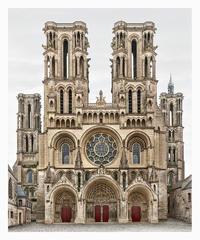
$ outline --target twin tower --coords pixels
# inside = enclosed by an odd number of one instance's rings
[[[100,90],[100,95],[96,103],[89,103],[89,61],[88,52],[89,42],[87,36],[88,31],[85,23],[81,21],[77,21],[73,23],[57,23],[49,21],[45,23],[43,30],[46,37],[46,42],[43,46],[44,66],[44,110],[43,133],[41,133],[41,110],[40,95],[36,94],[18,94],[18,122],[17,137],[18,141],[17,150],[17,155],[18,171],[18,176],[19,182],[24,182],[22,168],[32,171],[34,178],[33,184],[29,184],[28,187],[36,190],[37,184],[37,166],[42,159],[39,158],[39,135],[45,134],[52,129],[68,129],[81,130],[87,125],[118,125],[121,130],[132,132],[135,128],[138,131],[152,130],[151,137],[155,136],[155,138],[166,135],[166,151],[162,150],[165,157],[167,169],[168,185],[170,186],[173,182],[184,179],[183,135],[182,118],[182,105],[183,97],[182,93],[174,93],[174,86],[171,78],[168,87],[168,92],[160,94],[160,106],[157,102],[156,55],[157,46],[154,45],[154,37],[156,30],[154,22],[136,23],[128,23],[121,21],[115,23],[113,29],[111,69],[112,75],[112,103],[106,103],[103,93]],[[161,150],[157,149],[154,154]]]

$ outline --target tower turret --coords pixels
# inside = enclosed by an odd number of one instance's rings
[[[184,153],[183,130],[182,122],[183,106],[182,108],[183,100],[183,93],[174,93],[174,84],[172,81],[172,77],[170,73],[170,79],[168,85],[168,93],[161,93],[160,98],[160,105],[167,128],[168,150],[167,158],[168,168],[168,185],[169,187],[176,182],[184,179]]]

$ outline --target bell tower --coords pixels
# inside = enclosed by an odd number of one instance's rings
[[[183,130],[182,120],[183,108],[183,93],[174,93],[174,82],[173,84],[171,75],[170,74],[170,79],[168,85],[168,93],[161,93],[160,98],[160,105],[163,115],[165,123],[167,127],[167,131],[168,151],[167,155],[168,173],[168,186],[170,187],[175,183],[184,179],[184,153]]]
[[[153,22],[137,23],[127,23],[123,21],[120,21],[115,23],[113,30],[114,35],[111,46],[113,50],[112,57],[113,55],[112,64],[112,97],[113,103],[119,106],[121,113],[130,114],[147,114],[152,112],[153,107],[156,103],[157,88],[156,71],[156,55],[155,51],[157,47],[153,43],[154,36],[156,29]]]
[[[36,218],[35,213],[37,202],[37,197],[36,192],[38,183],[37,178],[37,168],[39,160],[39,144],[38,146],[39,135],[41,132],[41,114],[40,112],[41,108],[41,104],[40,100],[41,98],[39,94],[25,94],[20,93],[17,98],[18,98],[17,128],[17,160],[15,164],[15,170],[18,180],[18,184],[21,184],[27,195],[30,199],[32,203],[32,212],[31,217],[33,221]]]
[[[43,29],[46,39],[46,45],[43,45],[44,51],[44,93],[44,131],[49,127],[61,127],[61,123],[56,125],[56,121],[61,115],[70,117],[80,113],[82,107],[88,103],[89,83],[89,62],[87,49],[89,45],[87,37],[87,28],[85,22],[77,21],[73,23],[64,23],[46,22]],[[77,126],[76,121],[73,125]]]

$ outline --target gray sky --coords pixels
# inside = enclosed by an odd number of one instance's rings
[[[175,92],[182,92],[184,95],[184,113],[183,118],[184,132],[186,172],[186,176],[192,172],[191,158],[192,126],[191,128],[192,112],[192,48],[191,38],[192,34],[191,25],[191,10],[185,9],[141,9],[136,9],[9,9],[8,30],[8,55],[9,97],[8,106],[9,112],[8,127],[8,142],[9,146],[8,159],[8,163],[12,166],[16,159],[16,153],[17,101],[16,97],[19,92],[28,93],[39,93],[43,96],[43,66],[42,45],[45,41],[42,29],[46,21],[65,22],[73,22],[79,20],[86,22],[88,29],[88,37],[90,45],[89,54],[90,60],[90,71],[89,75],[90,81],[90,102],[95,102],[100,89],[102,89],[106,98],[107,102],[111,102],[111,77],[110,60],[112,51],[111,47],[112,33],[112,28],[115,22],[119,20],[123,20],[127,22],[135,22],[154,21],[157,28],[157,32],[155,36],[155,45],[158,45],[157,54],[157,60],[158,97],[161,92],[166,91],[170,73],[171,72],[175,86]],[[42,99],[42,114],[43,112],[43,97]]]

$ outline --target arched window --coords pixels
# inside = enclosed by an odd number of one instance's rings
[[[150,33],[149,31],[147,37],[148,35],[148,43],[150,43]]]
[[[82,55],[80,58],[80,76],[83,77],[84,77],[84,60]]]
[[[64,79],[67,79],[68,77],[68,42],[66,38],[63,42],[63,75]]]
[[[78,73],[77,62],[78,60],[76,56],[75,59],[75,75],[76,77]]]
[[[121,58],[117,57],[116,62],[116,74],[118,78],[120,75],[120,59]]]
[[[69,164],[69,158],[70,150],[69,145],[65,143],[66,144],[63,144],[61,148],[62,156],[62,164]]]
[[[153,58],[151,56],[150,61],[150,76],[152,79],[153,75]]]
[[[128,112],[131,113],[132,113],[132,90],[129,90],[128,95]]]
[[[80,47],[80,32],[78,30],[77,35],[77,46]]]
[[[32,105],[28,104],[28,128],[31,128],[31,106]]]
[[[78,191],[80,191],[81,183],[81,174],[82,173],[78,172]]]
[[[19,206],[22,206],[22,201],[21,198],[18,202]]]
[[[33,181],[33,175],[32,170],[28,170],[26,176],[27,183],[32,183]]]
[[[21,116],[21,127],[19,128],[23,128],[24,124],[24,118],[25,117]]]
[[[168,150],[168,160],[170,163],[171,159],[171,147],[169,147]]]
[[[125,78],[125,58],[123,56],[122,62],[123,60],[122,65],[123,63],[122,68],[122,73]]]
[[[170,172],[168,175],[168,185],[171,186],[173,185],[174,180],[174,176],[173,172]]]
[[[171,135],[171,130],[169,130],[168,133],[168,139],[170,142],[172,138]]]
[[[145,62],[144,66],[145,64],[144,69],[145,73],[145,77],[147,77],[148,73],[148,60],[146,56],[145,58]]]
[[[173,162],[176,162],[176,150],[177,149],[173,148]]]
[[[28,139],[28,135],[26,135],[25,138],[25,151],[28,152],[29,150],[29,144]]]
[[[170,109],[169,116],[169,120],[170,126],[173,126],[173,103],[170,103]]]
[[[31,152],[35,151],[34,150],[34,138],[32,134],[31,136]]]
[[[141,148],[140,144],[136,143],[134,143],[132,147],[133,157],[133,164],[139,164],[140,162],[140,156]]]
[[[126,189],[126,174],[127,173],[123,172],[122,177],[123,189]]]
[[[48,55],[47,58],[47,77],[50,77],[50,59]]]
[[[68,99],[69,109],[69,113],[72,113],[72,91],[73,90],[69,89],[68,94]]]
[[[63,91],[61,88],[60,93],[60,113],[63,114],[64,112],[64,108],[63,97],[64,93],[63,95]]]
[[[12,199],[13,197],[13,193],[12,195],[13,189],[12,184],[12,180],[10,177],[8,187],[9,199]]]
[[[132,41],[132,77],[133,79],[137,77],[137,43],[135,39],[133,40]]]
[[[172,132],[172,141],[174,141],[175,133],[173,129]]]
[[[52,76],[55,77],[55,58],[53,56],[52,61]]]
[[[142,90],[138,89],[137,94],[137,112],[140,113],[141,113],[141,91]]]

